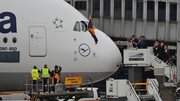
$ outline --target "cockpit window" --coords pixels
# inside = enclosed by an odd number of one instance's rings
[[[86,30],[87,32],[87,23],[84,21],[79,21],[81,22],[77,21],[74,26],[74,29],[72,30],[77,31],[81,31],[81,30],[85,32]]]
[[[75,24],[75,25],[73,30],[76,31],[80,31],[80,22],[77,21]]]
[[[82,31],[85,31],[83,32],[87,31],[87,26],[86,22],[82,21],[81,20],[81,25]]]

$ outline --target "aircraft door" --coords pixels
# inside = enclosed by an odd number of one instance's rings
[[[33,57],[45,57],[47,54],[47,41],[46,32],[46,28],[43,26],[30,26],[29,29],[29,55]]]

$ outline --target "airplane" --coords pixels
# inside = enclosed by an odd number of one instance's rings
[[[121,53],[118,48],[108,35],[98,29],[93,27],[97,40],[99,41],[95,44],[94,39],[91,34],[87,29],[89,20],[73,7],[63,0],[1,0],[0,3],[0,62],[0,91],[12,91],[21,90],[25,89],[25,75],[29,75],[34,65],[35,65],[41,70],[44,66],[44,64],[47,64],[48,68],[52,71],[55,65],[62,66],[62,74],[90,74],[92,79],[94,83],[103,80],[117,71],[122,61]]]

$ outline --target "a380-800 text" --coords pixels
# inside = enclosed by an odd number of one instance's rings
[[[16,51],[17,49],[17,47],[0,47],[0,51]]]

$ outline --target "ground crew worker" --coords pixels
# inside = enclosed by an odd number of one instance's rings
[[[62,71],[59,70],[57,65],[55,65],[54,69],[51,73],[51,76],[54,77],[54,85],[58,83],[59,83],[60,79],[60,72]],[[52,88],[55,93],[55,86],[52,87]]]
[[[39,75],[40,76],[39,74],[40,72],[35,65],[34,67],[33,65],[33,69],[31,71],[31,75],[33,82],[33,89],[35,89],[35,85],[39,82],[36,82],[40,79]]]
[[[41,75],[42,73],[41,77],[43,78],[43,84],[44,86],[43,89],[44,94],[46,90],[45,89],[45,85],[47,85],[47,80],[49,79],[50,75],[50,71],[48,67],[47,68],[47,63],[46,65],[45,63],[44,68],[41,69]],[[49,90],[49,92],[50,92],[50,91]]]

